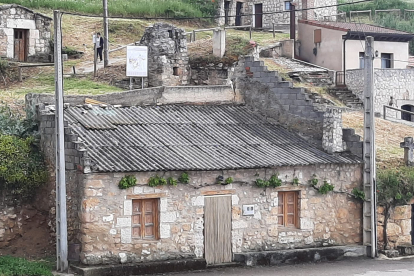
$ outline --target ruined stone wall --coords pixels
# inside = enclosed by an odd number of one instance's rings
[[[323,138],[322,143],[323,147],[327,152],[332,153],[337,152],[341,152],[344,150],[343,141],[342,117],[342,110],[333,108],[329,108],[324,112],[323,129]]]
[[[401,108],[401,104],[405,101],[409,100],[414,101],[414,70],[408,69],[374,69],[375,97],[375,112],[383,114],[383,105],[389,105],[391,95],[394,99],[394,107]],[[349,89],[363,101],[364,81],[364,69],[357,69],[355,70],[346,70],[346,83]],[[391,116],[396,116],[395,112],[387,110],[387,114]]]
[[[191,65],[191,75],[189,85],[227,85],[229,82],[229,76],[234,68],[229,67],[224,65],[222,63],[218,64],[210,64],[205,66],[197,64]]]
[[[139,44],[140,45],[148,47],[148,83],[150,87],[164,86],[171,86],[184,85],[188,84],[189,76],[189,70],[187,50],[187,43],[185,31],[170,24],[164,23],[155,23],[153,26],[146,28],[145,32]]]
[[[231,195],[232,201],[232,253],[351,244],[360,244],[362,240],[362,204],[345,193],[333,193],[321,195],[307,184],[314,174],[321,182],[325,180],[335,185],[335,191],[348,192],[361,185],[362,170],[360,165],[318,165],[304,167],[284,167],[273,169],[197,172],[189,172],[190,183],[176,186],[161,186],[154,188],[147,186],[149,178],[158,174],[154,172],[142,173],[112,173],[84,175],[81,209],[81,234],[82,246],[81,261],[86,264],[119,263],[186,258],[204,258],[204,196],[210,192]],[[142,241],[131,238],[131,201],[133,197],[151,197],[160,198],[159,208],[160,214],[160,239],[155,241]],[[299,228],[286,228],[278,226],[278,195],[279,191],[297,191],[299,195]],[[277,172],[284,184],[277,188],[259,188],[254,185],[256,178],[268,178]],[[117,188],[121,177],[132,174],[137,177],[137,186],[124,190]],[[254,216],[243,216],[242,207],[246,204],[252,204],[256,207]],[[214,184],[219,175],[233,178],[234,183],[227,185]],[[182,172],[157,173],[166,178],[170,176],[177,178]],[[291,185],[294,177],[299,179],[300,185]]]
[[[4,5],[0,7],[0,56],[5,56],[9,58],[14,58],[14,29],[24,29],[28,30],[28,61],[39,61],[48,62],[48,55],[50,51],[49,41],[51,37],[51,23],[52,19],[39,14],[18,5]]]
[[[411,205],[405,205],[403,206],[398,206],[391,210],[390,211],[390,217],[388,221],[387,228],[387,232],[389,247],[395,249],[399,246],[404,245],[411,245],[411,233],[412,229],[411,222]],[[381,247],[384,243],[384,207],[380,206],[377,208],[378,224],[377,232],[378,234],[378,242]]]

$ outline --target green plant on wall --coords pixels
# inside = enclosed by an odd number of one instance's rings
[[[352,194],[353,194],[355,198],[360,199],[364,201],[365,199],[365,193],[357,188],[355,188],[352,190]]]
[[[319,193],[323,194],[327,194],[329,192],[334,190],[334,185],[331,184],[326,181],[325,181],[322,183],[324,184],[319,187]]]
[[[123,176],[119,183],[118,186],[121,189],[127,189],[131,187],[136,186],[136,184],[137,180],[135,176],[131,175]]]
[[[296,176],[293,180],[293,185],[299,185],[299,178],[297,177]]]
[[[232,177],[228,177],[227,179],[226,177],[225,184],[229,184],[233,183],[233,178]]]
[[[190,179],[188,174],[187,172],[183,172],[178,179],[179,182],[184,184],[188,184]]]
[[[315,187],[317,186],[319,181],[316,176],[317,175],[313,175],[313,177],[309,182],[310,186]]]
[[[177,186],[178,181],[172,177],[168,177],[167,180],[168,185],[175,186]]]
[[[282,186],[282,180],[278,178],[278,174],[276,174],[271,176],[268,182],[269,182],[269,186],[273,187],[274,188]]]
[[[164,178],[157,175],[153,177],[150,177],[148,184],[151,187],[155,187],[165,185],[167,185],[167,180]]]
[[[269,187],[270,184],[269,181],[262,179],[256,179],[255,183],[257,187],[266,188],[264,187]]]

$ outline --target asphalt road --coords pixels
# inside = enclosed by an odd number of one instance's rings
[[[218,276],[222,275],[229,276],[310,276],[395,276],[407,276],[414,275],[414,258],[406,258],[394,260],[390,260],[378,259],[374,260],[365,258],[351,258],[349,259],[333,262],[325,262],[313,264],[287,265],[268,267],[260,267],[246,268],[242,267],[238,268],[231,268],[217,269],[202,271],[198,271],[183,273],[177,273],[161,274],[164,275],[202,276]]]

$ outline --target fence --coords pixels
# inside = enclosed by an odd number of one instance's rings
[[[352,16],[353,14],[357,14],[364,13],[369,14],[369,19],[372,20],[372,11],[370,10],[363,10],[361,11],[350,11],[349,14],[349,19],[350,23],[352,20]]]
[[[390,9],[386,10],[375,10],[375,14],[374,12],[375,18],[377,18],[377,14],[382,13],[397,13],[400,18],[401,18],[401,10],[399,9]]]
[[[336,86],[344,86],[345,84],[345,73],[342,71],[337,71],[336,73],[335,82]]]
[[[409,111],[402,109],[397,108],[390,106],[384,105],[383,108],[383,116],[384,120],[386,120],[387,114],[387,109],[396,110],[394,111],[401,112],[401,119],[403,120],[410,121],[414,121],[414,112]]]
[[[213,31],[219,28],[217,28],[216,26],[216,28],[198,29],[191,32],[186,32],[185,34],[190,36],[190,42],[196,41],[196,33],[199,32],[204,32]],[[246,25],[242,26],[230,26],[224,27],[225,30],[230,29],[249,29],[249,34],[250,40],[252,37],[252,30],[253,26],[251,25]],[[275,31],[273,26],[273,31],[274,35],[273,35],[275,38]]]

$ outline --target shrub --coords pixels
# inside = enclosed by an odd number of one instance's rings
[[[137,180],[135,176],[131,175],[123,176],[119,183],[118,186],[121,189],[127,189],[131,187],[136,186],[136,184]]]
[[[18,275],[33,276],[52,276],[51,269],[51,265],[44,262],[36,261],[29,261],[25,259],[8,256],[0,256],[0,276],[14,276]]]
[[[34,137],[22,138],[14,136],[4,135],[0,135],[0,189],[4,189],[10,191],[14,194],[19,195],[23,198],[30,198],[35,194],[35,190],[47,180],[47,172],[44,164],[43,157],[34,142]]]
[[[189,176],[187,172],[183,172],[185,173],[182,173],[178,179],[179,182],[184,184],[188,184],[190,179],[189,180]]]

